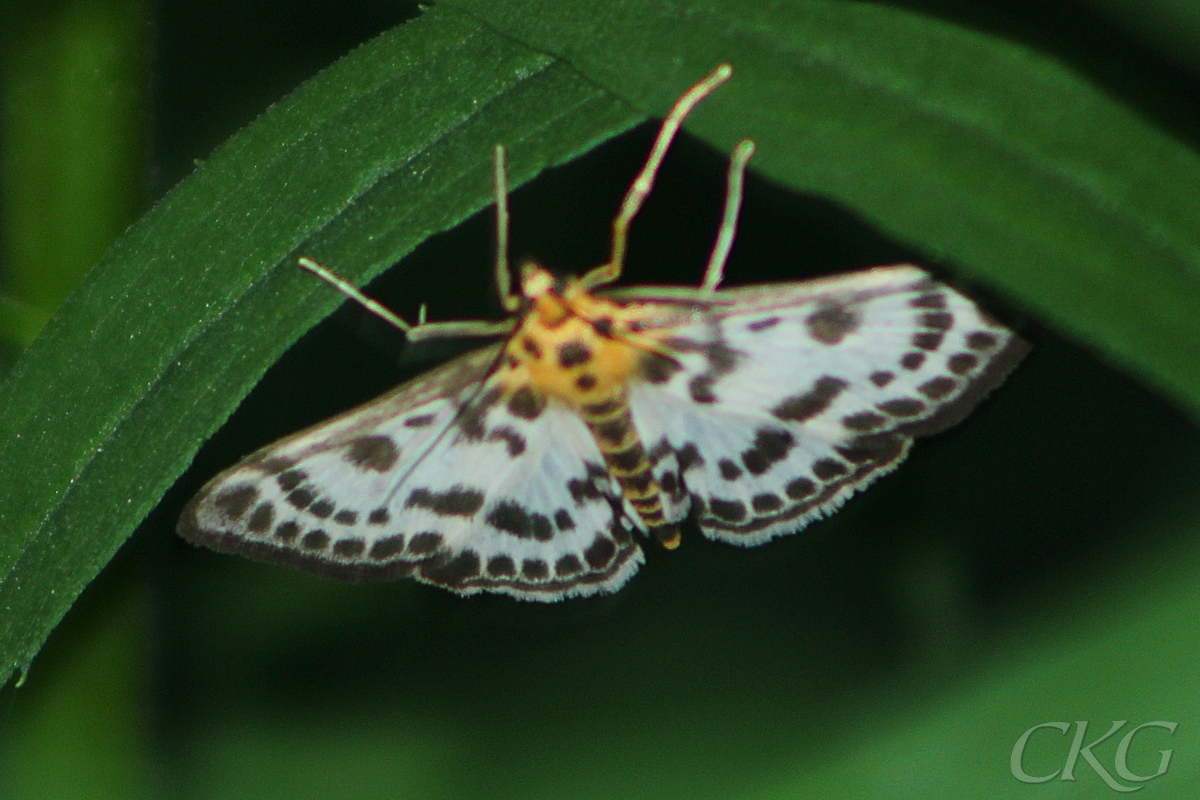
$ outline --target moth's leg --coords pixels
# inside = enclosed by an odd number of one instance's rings
[[[629,227],[651,190],[658,170],[667,150],[685,118],[698,102],[727,80],[732,74],[732,66],[722,63],[709,75],[686,91],[675,103],[665,118],[647,160],[631,185],[612,224],[612,235],[610,256],[607,262],[594,268],[581,277],[580,282],[585,291],[615,281],[623,270]]]
[[[512,331],[514,323],[512,319],[497,321],[454,321],[425,323],[423,307],[418,325],[410,324],[375,300],[367,296],[351,283],[309,257],[301,257],[297,260],[300,266],[328,283],[340,292],[355,301],[374,314],[403,331],[410,342],[439,338],[486,337],[506,334]]]
[[[518,320],[512,317],[503,320],[493,321],[477,320],[434,322],[416,326],[407,332],[406,339],[413,343],[432,339],[449,338],[464,338],[505,336],[512,332]]]
[[[496,208],[495,275],[495,283],[502,308],[511,314],[519,309],[522,296],[513,292],[511,286],[511,273],[508,261],[509,214],[507,200],[508,195],[506,165],[506,152],[503,144],[496,144],[494,151],[494,166],[493,177]]]
[[[738,144],[731,155],[727,176],[727,190],[722,221],[705,271],[701,289],[702,293],[711,293],[715,291],[723,279],[725,266],[735,235],[743,194],[744,177],[748,162],[755,152],[755,143],[747,138]]]

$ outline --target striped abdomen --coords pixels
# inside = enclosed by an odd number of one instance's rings
[[[653,474],[651,463],[633,422],[627,398],[623,390],[619,391],[604,402],[582,405],[580,412],[596,441],[609,471],[617,480],[624,495],[646,525],[669,548],[678,544],[678,535],[674,530],[666,531],[660,487]]]

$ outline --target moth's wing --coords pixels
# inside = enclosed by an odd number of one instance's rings
[[[640,320],[636,328],[674,352],[674,359],[652,358],[629,392],[634,421],[651,451],[660,454],[655,473],[661,485],[679,488],[693,500],[700,526],[708,537],[749,546],[797,529],[837,508],[854,492],[902,461],[914,437],[934,433],[956,423],[1013,369],[1028,347],[1023,341],[984,314],[972,301],[909,265],[873,269],[810,282],[758,286],[687,297],[663,289],[616,294]],[[685,502],[677,499],[672,506],[674,519],[684,516]]]
[[[354,410],[264,448],[210,481],[186,508],[178,526],[183,537],[211,548],[293,565],[313,573],[353,580],[377,580],[408,576],[464,594],[488,590],[543,601],[618,589],[643,560],[621,507],[620,489],[604,469],[602,456],[583,422],[565,407],[551,402],[531,417],[528,407],[513,415],[488,376],[499,350],[492,347],[463,356]]]

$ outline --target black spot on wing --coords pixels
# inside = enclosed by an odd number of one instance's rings
[[[305,534],[300,541],[301,547],[306,550],[313,551],[324,550],[328,545],[330,541],[330,537],[322,529],[316,529]]]
[[[683,337],[670,337],[664,341],[664,345],[670,350],[679,353],[700,353],[707,361],[707,373],[715,375],[719,375],[731,372],[736,366],[741,353],[730,346],[724,341],[720,339],[700,341]]]
[[[870,374],[870,379],[873,384],[879,388],[883,388],[893,381],[895,377],[893,373],[886,371],[877,371]]]
[[[641,377],[650,383],[659,384],[666,383],[674,374],[682,369],[681,365],[673,359],[656,352],[648,352],[642,359],[639,365],[639,372]]]
[[[940,309],[946,307],[946,298],[941,293],[935,292],[920,295],[910,300],[910,306],[917,308]]]
[[[305,510],[316,498],[316,494],[312,491],[306,488],[298,488],[289,493],[285,498],[288,503],[298,510]]]
[[[412,536],[408,543],[407,550],[408,554],[417,556],[428,555],[439,549],[442,545],[443,537],[440,533],[425,531]]]
[[[877,468],[892,463],[904,455],[907,438],[897,433],[885,432],[858,436],[845,445],[837,447],[837,452],[848,461],[856,465],[872,464]]]
[[[928,312],[921,315],[919,320],[923,327],[933,330],[944,331],[949,330],[953,325],[954,319],[953,314],[949,312],[940,311],[938,312]]]
[[[669,442],[663,437],[649,449],[648,456],[652,463],[656,464],[664,458],[672,454],[673,450]]]
[[[569,554],[561,557],[555,562],[555,572],[557,577],[568,577],[577,574],[583,570],[583,566],[579,558],[573,554]]]
[[[777,511],[784,506],[784,502],[781,498],[773,494],[765,493],[754,496],[751,503],[752,507],[757,514],[768,513]]]
[[[276,475],[292,468],[296,463],[293,458],[280,456],[273,456],[262,461],[256,466],[268,475]]]
[[[515,501],[504,500],[497,503],[487,514],[486,521],[496,529],[523,539],[533,538],[539,541],[547,541],[553,537],[553,529],[549,518],[542,514],[530,511]]]
[[[985,331],[977,331],[970,334],[966,337],[967,346],[974,350],[984,350],[994,348],[999,341],[996,335]]]
[[[947,365],[950,371],[957,375],[964,375],[974,369],[978,363],[978,357],[971,353],[963,353],[953,354],[948,360]]]
[[[705,464],[705,460],[694,443],[689,442],[680,447],[676,453],[676,457],[679,467],[681,473],[685,473],[691,469]]]
[[[762,428],[757,431],[752,446],[741,454],[742,463],[749,472],[754,475],[760,475],[767,471],[772,465],[784,459],[795,444],[793,436],[788,431],[780,429]]]
[[[420,565],[419,570],[421,577],[430,582],[453,588],[461,588],[471,579],[481,575],[481,560],[478,554],[470,550],[465,550],[453,557],[432,559]]]
[[[405,538],[402,533],[380,539],[374,542],[369,552],[369,557],[378,561],[389,559],[403,552],[405,547]]]
[[[333,554],[338,557],[345,558],[356,558],[362,554],[365,549],[365,542],[362,538],[351,538],[341,539],[335,542],[333,546]]]
[[[308,478],[307,472],[297,469],[289,469],[276,476],[276,481],[283,491],[290,491],[298,486]]]
[[[591,500],[598,499],[603,496],[601,492],[595,485],[594,481],[587,479],[570,479],[567,484],[567,488],[572,498],[578,505],[582,505]]]
[[[523,453],[526,448],[526,440],[521,434],[511,427],[502,425],[491,430],[487,435],[487,441],[499,441],[505,443],[508,454],[510,458],[515,458]]]
[[[817,460],[812,466],[813,474],[822,481],[827,482],[849,473],[849,466],[840,460],[829,458]]]
[[[514,560],[510,557],[506,555],[500,555],[489,558],[487,566],[487,571],[490,576],[499,578],[504,577],[512,577],[516,575],[516,569]]]
[[[813,480],[806,478],[797,478],[788,483],[785,488],[785,492],[790,499],[795,500],[801,500],[811,495],[815,492],[817,487]]]
[[[227,517],[233,519],[240,519],[259,498],[259,490],[250,484],[242,484],[221,489],[213,498],[213,505]]]
[[[589,566],[594,570],[600,570],[606,567],[613,559],[617,551],[616,545],[612,539],[598,535],[584,552],[584,557]]]
[[[275,516],[275,512],[273,504],[268,501],[264,501],[257,506],[247,522],[246,526],[248,531],[254,533],[265,533],[270,530],[274,522]]]
[[[457,418],[457,423],[462,433],[463,437],[470,441],[482,440],[486,435],[486,418],[489,411],[500,399],[503,391],[497,386],[491,386],[484,391],[472,402],[459,410]]]
[[[285,544],[289,544],[297,538],[300,529],[298,524],[295,521],[289,520],[279,524],[276,528],[273,534],[274,538]]]
[[[546,405],[546,400],[530,386],[522,386],[512,393],[507,402],[507,408],[510,413],[519,418],[527,420],[533,420],[540,416]]]
[[[843,426],[852,431],[869,431],[877,429],[884,426],[889,420],[882,415],[871,411],[865,411],[846,416],[842,421]]]
[[[381,472],[386,472],[392,468],[399,456],[399,449],[390,437],[379,435],[368,435],[351,440],[348,445],[344,457],[347,462],[363,470],[371,470]]]
[[[922,401],[912,398],[898,398],[877,404],[877,408],[895,417],[914,417],[923,413],[927,407]]]
[[[740,522],[747,517],[747,509],[743,501],[718,498],[714,497],[709,500],[708,505],[709,511],[716,517],[729,522]]]
[[[448,489],[438,492],[425,488],[413,489],[405,503],[406,508],[424,508],[440,516],[456,516],[469,517],[473,515],[482,507],[485,497],[481,490],[467,488],[460,485],[455,485]]]
[[[721,458],[718,463],[718,469],[722,478],[728,481],[736,480],[742,476],[743,472],[741,468],[731,460],[727,458]]]
[[[781,318],[777,316],[772,316],[757,320],[746,324],[746,330],[752,332],[759,332],[770,329],[781,322]]]
[[[943,334],[939,332],[920,332],[913,335],[911,340],[914,347],[929,351],[936,351],[941,345],[944,338]]]
[[[835,377],[823,376],[817,380],[809,391],[803,394],[786,398],[770,412],[778,418],[787,421],[804,422],[825,411],[848,385],[846,381]]]
[[[549,566],[546,561],[539,559],[525,559],[522,563],[521,573],[523,578],[536,581],[543,581],[549,577]]]
[[[708,374],[702,374],[694,377],[689,381],[688,388],[689,394],[693,400],[698,403],[708,404],[716,402],[717,398],[713,390],[714,384],[714,377]]]
[[[861,321],[858,314],[841,304],[831,303],[823,306],[809,316],[806,322],[810,335],[820,343],[828,345],[837,345],[858,327]]]
[[[934,401],[940,401],[949,395],[955,390],[957,383],[954,379],[946,376],[939,376],[928,381],[918,386],[918,391],[927,398]]]

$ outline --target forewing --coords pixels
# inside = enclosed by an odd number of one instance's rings
[[[602,458],[584,423],[566,407],[553,402],[514,414],[487,377],[499,349],[491,347],[462,357],[359,408],[262,449],[208,483],[185,510],[178,529],[186,539],[217,549],[290,564],[314,573],[353,580],[389,579],[407,575],[466,595],[488,589],[527,599],[548,600],[618,589],[643,559],[622,508],[619,490],[602,466]]]
[[[982,313],[973,302],[914,267],[902,265],[864,271],[817,281],[722,291],[709,298],[625,293],[620,298],[641,308],[640,332],[663,341],[675,357],[653,359],[644,379],[629,387],[635,423],[652,452],[660,454],[655,473],[661,485],[681,487],[692,500],[702,530],[710,537],[748,546],[797,529],[838,507],[851,494],[902,461],[914,437],[934,433],[956,423],[1013,368],[1027,348],[1024,342]],[[683,516],[683,503],[675,503],[675,517]]]

